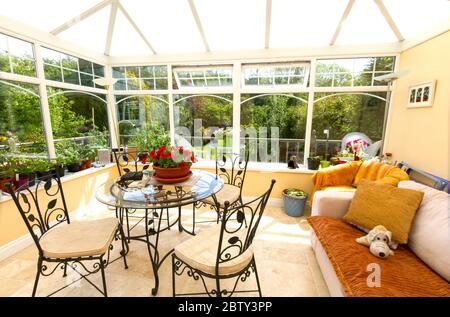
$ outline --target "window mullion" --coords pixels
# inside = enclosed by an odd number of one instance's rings
[[[170,134],[171,144],[175,146],[175,129],[174,112],[174,108],[173,87],[173,83],[172,85],[173,77],[172,66],[170,63],[167,67],[168,90],[168,95],[169,117],[169,124]]]
[[[41,47],[38,43],[34,43],[34,50],[35,56],[36,70],[39,81],[39,85],[40,105],[41,111],[42,121],[47,148],[49,158],[56,158],[55,148],[54,144],[53,135],[50,112],[47,93],[47,89],[44,70],[43,62],[41,52]]]
[[[304,154],[304,165],[307,166],[307,159],[310,155],[310,149],[312,129],[313,110],[314,102],[314,91],[315,83],[316,67],[316,63],[317,59],[313,58],[310,65],[310,85],[314,88],[308,92],[308,98],[307,114],[306,123],[305,133]]]
[[[241,63],[237,62],[233,64],[233,75],[232,77],[233,87],[233,136],[232,149],[234,153],[240,153],[240,119],[241,108],[240,110],[241,102],[241,90]]]

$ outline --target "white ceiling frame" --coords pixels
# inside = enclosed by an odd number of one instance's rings
[[[105,7],[111,4],[113,0],[105,0],[92,7],[71,19],[56,28],[50,32],[51,34],[56,35],[68,29],[78,23],[92,15]]]
[[[118,2],[118,4],[119,8],[136,31],[149,48],[152,52],[153,54],[157,54],[155,50],[146,37],[134,21],[126,10],[120,2]]]
[[[197,26],[199,32],[203,42],[206,52],[210,52],[210,48],[200,19],[195,5],[193,0],[188,0],[189,5],[193,16]]]
[[[111,7],[109,22],[107,34],[105,47],[104,54],[109,56],[110,54],[111,45],[113,32],[117,14],[118,8],[118,0],[113,0]]]
[[[269,48],[270,44],[270,38],[271,22],[272,4],[272,0],[266,0],[266,10],[265,37],[265,46],[264,46],[266,49]]]
[[[404,40],[404,38],[401,33],[387,9],[382,1],[383,0],[374,0],[374,1],[378,7],[384,18],[397,38],[399,42],[405,41]]]
[[[349,1],[345,10],[340,20],[333,36],[331,40],[329,45],[332,46],[334,45],[339,35],[340,31],[352,8],[355,1],[356,0],[349,0]]]

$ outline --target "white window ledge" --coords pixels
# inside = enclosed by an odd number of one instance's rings
[[[255,171],[265,173],[292,173],[309,174],[313,174],[316,170],[310,170],[303,166],[301,166],[297,169],[288,168],[286,163],[271,163],[253,162],[249,162],[247,168],[248,171]],[[210,161],[205,160],[203,161],[199,161],[191,166],[194,169],[215,169],[215,161]]]

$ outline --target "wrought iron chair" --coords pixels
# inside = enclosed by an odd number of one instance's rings
[[[140,162],[143,155],[148,155],[148,152],[139,151],[133,154],[123,151],[116,149],[112,150],[116,165],[118,170],[119,176],[122,176],[124,171],[126,173],[131,172],[135,172],[139,171]],[[123,221],[122,216],[125,215],[127,236],[129,242],[131,241],[130,237],[130,233],[134,226],[130,228],[130,224],[129,219],[130,216],[139,219],[137,223],[144,221],[145,215],[140,216],[135,215],[136,210],[127,208],[123,210],[125,212],[119,212],[117,206],[115,210],[116,216],[120,220],[123,226]],[[170,231],[169,210],[166,208],[166,212],[167,224]],[[142,166],[142,170],[145,170],[149,168],[150,164],[144,163]]]
[[[110,253],[113,248],[113,241],[121,239],[122,248],[120,252],[126,269],[128,268],[126,258],[129,248],[121,225],[116,218],[108,218],[89,221],[83,221],[71,222],[59,175],[52,175],[37,180],[34,188],[29,188],[27,184],[15,189],[10,184],[9,191],[38,249],[37,272],[32,293],[35,297],[40,275],[51,276],[59,267],[64,270],[63,277],[67,277],[67,265],[76,270],[78,264],[89,273],[85,275],[79,274],[86,279],[88,275],[101,271],[103,287],[103,292],[91,282],[94,287],[106,297],[107,293],[105,274],[105,269],[110,261]],[[93,266],[83,263],[85,261],[94,262]],[[47,262],[54,265],[51,269],[47,266]]]
[[[201,232],[194,237],[176,246],[172,255],[172,276],[173,296],[202,295],[215,296],[219,297],[228,296],[241,292],[258,292],[259,296],[262,296],[255,260],[252,248],[252,243],[275,182],[273,179],[269,189],[261,196],[248,203],[231,207],[227,200],[224,204],[221,223]],[[196,281],[201,280],[205,293],[176,293],[176,277],[185,273]],[[245,282],[251,274],[255,274],[257,290],[236,291],[239,281]],[[236,278],[229,290],[221,286],[221,280]],[[215,279],[215,286],[208,288],[207,278]],[[248,219],[248,226],[244,226],[244,219]]]
[[[242,192],[246,174],[249,157],[249,151],[246,149],[244,154],[228,153],[221,153],[216,155],[215,171],[216,175],[224,180],[224,187],[219,192],[212,196],[198,202],[193,205],[193,233],[195,229],[195,209],[208,205],[217,212],[217,218],[216,222],[218,223],[225,205],[225,201],[229,201],[230,207],[236,206],[238,204],[243,204],[242,197]],[[243,220],[246,226],[246,219]]]

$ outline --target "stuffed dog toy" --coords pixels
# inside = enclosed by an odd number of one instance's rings
[[[356,239],[356,242],[369,247],[371,253],[377,257],[384,259],[395,254],[391,249],[391,247],[395,249],[397,245],[392,240],[392,233],[383,226],[379,225],[373,228],[368,234],[362,237]]]

